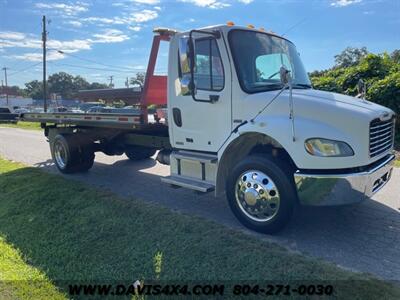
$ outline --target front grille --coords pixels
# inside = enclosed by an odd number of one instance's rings
[[[389,150],[393,147],[394,137],[394,118],[386,121],[382,121],[378,119],[373,120],[370,124],[369,147],[370,157],[374,157],[384,153]]]

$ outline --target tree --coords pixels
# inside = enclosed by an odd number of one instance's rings
[[[390,56],[391,56],[391,58],[394,62],[399,63],[400,63],[400,50],[398,49],[397,49],[393,51]]]
[[[74,94],[77,90],[75,89],[74,82],[74,77],[71,75],[65,72],[61,72],[50,75],[48,79],[49,92],[58,94],[64,99],[69,99],[73,98]]]
[[[365,47],[359,49],[347,48],[340,54],[335,56],[337,65],[328,70],[320,71],[315,71],[309,74],[314,87],[317,89],[353,95],[357,95],[357,82],[361,79],[366,83],[367,87],[366,98],[371,101],[390,108],[395,111],[397,116],[396,127],[396,132],[400,133],[400,119],[399,115],[400,111],[400,50],[393,51],[390,55],[387,53],[379,54],[367,53]],[[398,134],[396,140],[400,140],[400,135]]]
[[[90,83],[87,80],[80,76],[74,76],[64,72],[61,72],[50,75],[48,79],[48,93],[47,97],[49,100],[49,94],[54,93],[60,95],[64,99],[72,99],[76,97],[79,90],[88,89],[101,89],[108,88],[108,85],[96,82]],[[33,99],[43,99],[43,86],[42,81],[35,80],[25,84],[25,94]]]
[[[105,89],[109,87],[107,84],[100,83],[96,82],[92,82],[94,83],[91,83],[87,89]]]
[[[138,86],[142,89],[143,89],[145,78],[145,73],[143,72],[138,72],[134,78],[133,76],[130,80],[130,84],[132,84],[134,86]]]
[[[19,88],[21,87],[15,86],[7,86],[9,87],[4,86],[0,86],[0,94],[6,94],[14,96],[26,96],[25,91],[26,90]]]
[[[42,82],[37,80],[34,80],[27,83],[25,83],[25,91],[28,97],[29,97],[36,100],[39,99],[43,99],[43,86]]]
[[[73,78],[73,82],[74,90],[78,91],[79,90],[89,89],[90,87],[90,83],[85,79],[78,75],[79,76],[77,76]]]
[[[339,54],[334,56],[335,60],[335,67],[347,67],[352,66],[356,64],[360,61],[362,57],[367,56],[368,52],[366,47],[358,48],[347,47],[346,49]]]

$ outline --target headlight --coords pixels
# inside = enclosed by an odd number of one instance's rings
[[[308,153],[315,156],[326,157],[335,157],[354,156],[354,151],[348,144],[344,142],[326,139],[320,138],[312,138],[305,141],[305,147]]]

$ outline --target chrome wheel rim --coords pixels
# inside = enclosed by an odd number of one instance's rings
[[[276,185],[271,178],[264,173],[258,170],[250,170],[241,174],[239,178],[237,179],[235,187],[235,195],[237,204],[243,213],[252,220],[258,222],[266,222],[275,217],[278,212],[280,204],[280,196]]]
[[[64,169],[67,163],[67,151],[65,147],[62,143],[58,142],[56,142],[54,146],[54,154],[57,165],[62,169]]]

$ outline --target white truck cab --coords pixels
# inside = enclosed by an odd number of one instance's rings
[[[362,99],[313,89],[310,81],[294,44],[288,40],[275,34],[252,28],[228,25],[221,25],[175,34],[170,42],[168,77],[168,106],[170,143],[175,150],[171,155],[171,176],[162,180],[169,183],[204,191],[216,189],[217,194],[226,192],[231,207],[236,216],[247,226],[259,231],[272,232],[281,228],[287,221],[296,202],[311,205],[337,205],[359,202],[377,192],[390,179],[393,159],[394,123],[394,112],[387,108]],[[282,67],[290,76],[288,84],[282,81]]]
[[[146,159],[157,153],[158,162],[170,165],[171,175],[160,179],[167,183],[201,192],[215,191],[216,195],[226,194],[231,210],[245,226],[261,232],[272,233],[282,228],[289,220],[295,205],[343,205],[362,201],[380,190],[390,180],[394,159],[393,150],[395,113],[389,109],[365,100],[313,89],[297,50],[292,42],[275,34],[250,27],[240,27],[230,23],[186,32],[178,32],[163,28],[156,29],[143,89],[140,94],[137,111],[87,113],[58,112],[20,114],[20,120],[40,122],[49,141],[53,160],[62,173],[85,172],[93,166],[96,152],[100,151],[108,155],[125,155],[132,160]],[[170,42],[167,77],[153,74],[161,40]],[[167,109],[167,115],[150,118],[146,109],[150,105],[158,105],[160,111]]]

